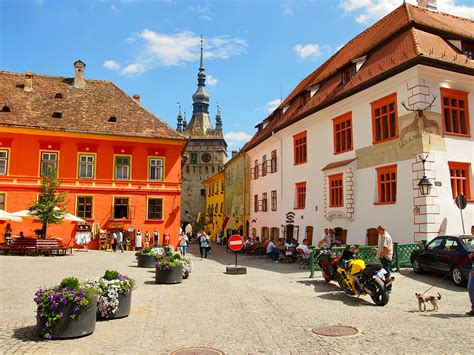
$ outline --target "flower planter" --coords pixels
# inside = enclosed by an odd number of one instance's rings
[[[92,334],[94,332],[96,323],[97,301],[97,297],[93,295],[92,301],[89,308],[83,310],[74,318],[70,318],[70,315],[73,314],[72,310],[73,304],[70,302],[58,307],[64,315],[56,322],[52,328],[51,339],[64,339],[80,337]],[[37,332],[41,337],[42,331],[45,327],[45,322],[37,317]]]
[[[140,254],[141,255],[137,255],[138,267],[147,268],[151,268],[155,267],[155,262],[156,264],[155,258],[156,260],[155,256],[148,255],[144,255]]]
[[[157,266],[156,269],[155,279],[155,283],[160,284],[174,284],[181,283],[183,279],[183,265],[179,265],[175,266],[172,271],[162,270]]]
[[[127,317],[130,313],[131,305],[132,291],[127,292],[129,293],[123,294],[119,294],[118,298],[119,300],[119,306],[118,310],[108,319],[114,319]]]

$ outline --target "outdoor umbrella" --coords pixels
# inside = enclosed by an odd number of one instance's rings
[[[32,218],[36,218],[36,216],[32,214],[31,214],[29,210],[23,210],[15,212],[10,214],[16,217]],[[66,213],[63,220],[67,221],[80,222],[86,222],[86,221],[70,213]],[[56,210],[59,210],[59,207],[55,207]]]
[[[12,214],[0,209],[0,220],[3,221],[8,221],[21,222],[22,220],[22,218],[18,216],[16,216]]]

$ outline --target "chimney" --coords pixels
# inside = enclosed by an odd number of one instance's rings
[[[231,152],[232,156],[233,159],[236,155],[237,157],[238,151],[236,150],[232,150],[232,154]]]
[[[418,7],[425,8],[431,10],[437,10],[437,0],[417,0],[417,3]]]
[[[86,64],[79,60],[74,63],[75,72],[74,83],[74,87],[80,89],[84,89],[85,85],[84,72]]]
[[[133,94],[133,99],[138,103],[140,103],[140,98],[141,98],[139,94]]]
[[[29,92],[31,92],[33,89],[33,73],[31,72],[26,72],[25,75],[26,79],[24,87],[24,91]]]

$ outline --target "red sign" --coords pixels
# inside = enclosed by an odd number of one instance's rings
[[[231,250],[236,251],[238,251],[242,249],[244,243],[243,238],[239,235],[233,235],[229,238],[228,242],[228,246]]]

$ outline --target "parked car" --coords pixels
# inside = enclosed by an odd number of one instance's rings
[[[425,247],[412,252],[411,257],[411,262],[414,272],[420,274],[424,272],[431,272],[444,274],[451,273],[452,280],[458,286],[462,286],[466,285],[471,267],[471,261],[468,257],[468,254],[474,252],[474,236],[439,236],[430,241]]]

